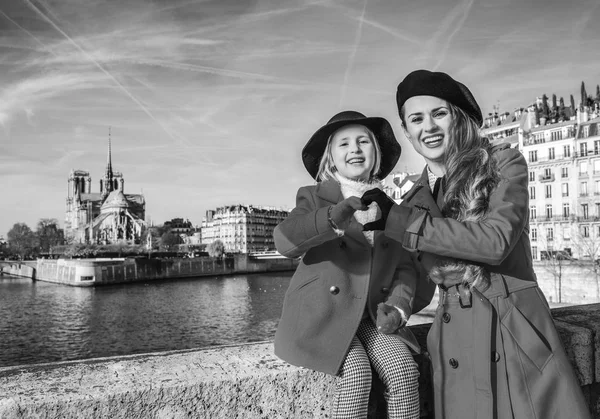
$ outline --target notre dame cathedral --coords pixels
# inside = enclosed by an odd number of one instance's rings
[[[68,180],[68,195],[66,201],[65,236],[71,243],[106,244],[124,242],[131,244],[140,244],[142,230],[145,225],[145,200],[143,194],[125,194],[124,190],[125,182],[122,174],[112,170],[111,141],[109,134],[108,145],[108,156],[104,178],[99,181],[100,192],[92,192],[92,182],[89,172],[81,170],[71,170]]]

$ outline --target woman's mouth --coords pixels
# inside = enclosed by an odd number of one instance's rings
[[[442,144],[444,136],[440,134],[441,135],[436,135],[427,137],[422,139],[422,141],[425,145],[426,146],[430,148],[434,148],[439,146]]]

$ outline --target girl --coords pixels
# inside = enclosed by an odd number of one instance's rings
[[[420,180],[407,195],[400,206],[394,206],[381,224],[365,226],[367,230],[385,223],[386,235],[402,242],[405,248],[417,254],[423,268],[440,289],[439,305],[428,338],[428,349],[432,360],[436,419],[486,419],[555,418],[588,419],[590,415],[579,385],[556,331],[547,303],[536,282],[528,234],[528,173],[526,161],[519,151],[503,146],[492,147],[478,132],[483,120],[480,109],[468,88],[444,73],[419,70],[408,75],[397,88],[397,105],[405,134],[417,152],[423,156],[427,165]],[[374,190],[364,202],[388,202]]]
[[[419,418],[418,370],[408,347],[418,352],[420,348],[410,330],[404,327],[413,310],[415,291],[414,277],[405,278],[399,275],[404,265],[412,266],[411,256],[400,245],[379,232],[363,232],[362,225],[378,217],[377,205],[364,206],[360,198],[366,190],[381,187],[379,180],[388,175],[394,167],[401,153],[401,149],[387,120],[377,117],[366,117],[359,112],[345,111],[336,115],[313,135],[302,151],[303,162],[310,175],[317,180],[317,185],[301,187],[297,194],[296,206],[285,221],[274,230],[275,245],[280,253],[288,257],[303,257],[286,292],[282,314],[275,337],[275,354],[292,364],[339,376],[333,407],[333,418],[366,418],[373,367],[386,387],[389,418]]]

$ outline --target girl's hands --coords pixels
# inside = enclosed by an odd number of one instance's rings
[[[376,202],[381,211],[381,218],[375,221],[365,224],[363,228],[364,231],[381,230],[385,230],[388,215],[395,202],[384,192],[380,189],[376,188],[365,192],[361,198],[364,205],[369,206],[372,202]]]
[[[347,198],[333,206],[330,213],[330,217],[333,222],[337,227],[341,229],[345,229],[348,225],[352,217],[357,210],[366,210],[367,206],[362,203],[361,198],[360,198],[354,196]]]

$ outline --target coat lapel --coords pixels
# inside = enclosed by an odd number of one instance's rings
[[[413,190],[406,195],[405,200],[410,206],[422,209],[428,211],[432,217],[442,217],[441,211],[432,194],[429,184],[427,172],[427,168],[426,166],[422,174],[422,175],[413,188]],[[440,196],[443,196],[443,191],[441,191]]]

